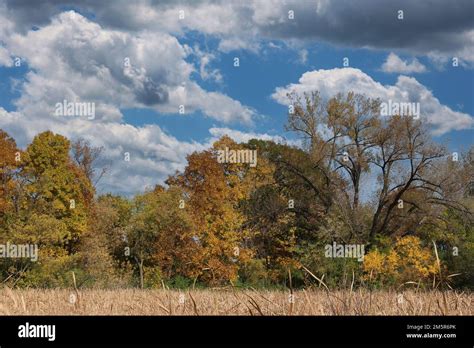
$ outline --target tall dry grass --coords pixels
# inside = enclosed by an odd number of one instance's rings
[[[69,290],[65,289],[49,290],[34,289],[22,290],[13,290],[4,287],[0,292],[0,315],[473,315],[473,293],[449,291],[405,291],[400,293],[389,291],[344,290],[336,291],[314,290],[295,290],[291,301],[290,292],[258,290],[195,290],[189,291],[167,290],[137,290],[133,289],[111,290]]]

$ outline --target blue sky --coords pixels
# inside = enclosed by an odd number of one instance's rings
[[[206,90],[219,91],[257,110],[260,116],[252,130],[260,133],[283,134],[290,139],[294,136],[290,133],[284,131],[287,109],[270,98],[276,86],[284,86],[296,81],[307,70],[328,69],[342,66],[342,59],[349,56],[351,66],[362,70],[382,84],[394,84],[399,74],[385,73],[380,69],[387,56],[387,52],[375,52],[365,49],[342,48],[326,44],[311,44],[304,47],[308,52],[307,62],[301,62],[297,51],[287,48],[279,49],[277,54],[260,55],[243,51],[222,54],[214,65],[221,73],[224,79],[222,83],[202,80],[197,72],[194,76]],[[417,80],[433,92],[440,101],[452,109],[474,115],[474,75],[472,71],[461,67],[441,69],[431,65],[428,59],[421,57],[418,61],[431,68],[430,72],[416,75]],[[161,114],[150,109],[130,109],[123,111],[126,122],[136,125],[156,123],[180,140],[194,139],[201,142],[209,136],[208,128],[226,125],[207,118],[201,112],[195,112],[189,115],[169,114]],[[441,142],[448,141],[449,147],[454,150],[459,147],[466,146],[472,143],[472,129],[449,132],[435,139]],[[191,38],[185,37],[181,39],[181,43],[205,45],[210,49],[216,49],[217,43],[192,34]],[[237,68],[232,65],[234,57],[239,57],[241,65]],[[244,131],[249,128],[237,124],[232,128]],[[184,117],[188,126],[182,126]]]
[[[463,151],[473,145],[474,107],[474,22],[465,14],[474,11],[472,2],[460,0],[449,3],[435,0],[430,7],[416,6],[404,0],[383,7],[376,1],[363,0],[356,6],[351,1],[250,1],[228,5],[222,1],[179,1],[175,4],[149,1],[92,3],[88,1],[45,1],[36,7],[31,3],[0,0],[0,128],[6,129],[23,148],[38,132],[49,129],[72,138],[84,138],[105,149],[105,161],[112,164],[109,177],[104,180],[102,190],[128,194],[165,180],[168,175],[183,168],[188,154],[206,148],[221,135],[228,134],[240,142],[255,136],[265,139],[296,141],[298,136],[284,131],[288,103],[283,99],[286,92],[295,91],[301,93],[319,89],[328,97],[336,93],[351,90],[383,99],[392,98],[420,102],[422,116],[438,142],[446,143],[451,151]],[[93,121],[79,118],[61,119],[51,117],[53,106],[64,99],[95,103],[97,116]],[[120,157],[127,151],[132,154],[133,164],[124,166]],[[404,9],[405,21],[397,20],[397,9]],[[133,64],[126,69],[121,63],[128,57]],[[21,57],[23,63],[18,68],[14,63],[15,57]],[[295,10],[295,19],[288,19],[288,9]],[[343,69],[343,57],[349,58],[349,67]],[[185,115],[178,113],[178,105],[185,105]],[[460,66],[453,67],[452,57],[457,57]],[[236,56],[240,61],[240,67],[233,67]],[[179,11],[184,11],[186,18],[178,19]]]
[[[330,69],[342,66],[343,57],[350,57],[350,66],[364,71],[381,84],[395,84],[398,74],[382,72],[380,68],[386,59],[387,52],[364,49],[344,48],[322,43],[318,44],[308,44],[305,48],[308,52],[307,62],[301,62],[297,51],[289,48],[278,49],[277,54],[261,55],[243,51],[221,54],[214,66],[220,71],[224,79],[222,83],[203,81],[197,73],[193,76],[208,90],[219,91],[255,109],[261,117],[251,129],[258,133],[281,134],[290,139],[296,137],[284,130],[287,109],[270,98],[276,86],[284,86],[296,81],[307,70]],[[461,67],[449,67],[441,68],[430,64],[430,60],[420,56],[419,61],[430,68],[429,72],[416,75],[417,80],[433,92],[440,102],[454,110],[474,115],[474,74],[472,70]],[[201,112],[195,112],[190,115],[182,116],[177,113],[163,115],[152,110],[134,109],[124,111],[125,120],[135,125],[141,125],[149,123],[156,123],[179,139],[186,140],[190,138],[202,142],[209,136],[208,128],[225,125],[206,118]],[[473,129],[451,131],[435,138],[438,142],[446,142],[452,151],[472,145]],[[216,40],[207,40],[201,36],[191,35],[181,38],[181,42],[190,45],[198,44],[207,46],[211,50],[217,50]],[[239,57],[240,63],[238,69],[232,65],[234,57]],[[245,131],[248,127],[235,125],[234,129]],[[183,117],[185,117],[187,126],[183,126]],[[407,59],[411,56],[400,56]]]

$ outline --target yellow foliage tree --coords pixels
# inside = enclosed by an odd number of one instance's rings
[[[218,161],[219,151],[227,148],[235,151],[244,150],[244,146],[236,143],[228,137],[223,137],[213,145],[210,150],[191,154],[188,158],[188,164],[183,173],[170,178],[166,183],[181,187],[188,198],[185,206],[191,213],[196,226],[195,237],[202,249],[200,262],[202,272],[199,279],[210,284],[226,283],[237,280],[239,266],[251,257],[250,249],[246,247],[245,243],[250,231],[244,226],[245,218],[239,209],[240,202],[247,197],[252,187],[252,180],[248,180],[250,173],[255,173],[256,169],[251,167],[246,163],[226,163]]]
[[[414,236],[407,236],[398,239],[393,247],[384,253],[375,248],[365,256],[363,266],[365,280],[374,281],[378,281],[384,284],[390,283],[395,284],[400,284],[409,281],[419,282],[427,280],[439,270],[434,256],[430,249],[423,247],[419,238]]]

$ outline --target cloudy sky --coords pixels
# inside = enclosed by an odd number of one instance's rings
[[[103,161],[108,163],[110,170],[100,183],[100,191],[131,194],[163,181],[167,176],[184,167],[186,154],[206,148],[225,133],[241,142],[255,137],[297,144],[295,135],[284,131],[288,103],[286,93],[319,90],[326,97],[351,90],[384,100],[420,103],[422,120],[429,126],[436,140],[447,144],[452,151],[463,151],[474,142],[474,0],[401,0],[397,1],[365,0],[277,0],[209,1],[127,0],[107,1],[85,0],[0,0],[0,127],[12,135],[23,148],[38,133],[48,129],[74,139],[82,137],[105,149]],[[61,117],[55,114],[55,105],[64,101],[95,103],[95,117]],[[123,161],[125,152],[130,153],[130,162]]]

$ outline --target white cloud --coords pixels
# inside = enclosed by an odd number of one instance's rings
[[[105,28],[72,11],[62,13],[40,28],[22,33],[11,32],[0,40],[5,46],[5,54],[22,57],[30,69],[18,87],[21,96],[14,101],[16,112],[8,112],[0,106],[0,128],[5,130],[15,138],[20,146],[25,147],[38,133],[48,130],[64,135],[73,140],[80,138],[88,139],[93,146],[104,146],[103,161],[110,165],[109,173],[100,181],[100,192],[132,194],[163,181],[177,170],[182,170],[186,164],[186,154],[209,147],[209,142],[180,141],[165,132],[157,125],[136,126],[123,123],[122,108],[145,108],[165,113],[177,113],[180,105],[184,105],[186,113],[201,111],[204,115],[225,123],[251,124],[256,111],[221,93],[206,91],[190,78],[196,68],[186,60],[193,50],[182,44],[172,35],[160,32],[127,32]],[[95,103],[96,118],[92,120],[82,117],[54,117],[55,104],[64,100]],[[210,55],[202,54],[199,69],[208,74],[209,78],[219,79],[218,71],[209,70]],[[124,152],[130,152],[131,162],[124,162]],[[125,64],[127,57],[130,61],[130,67]]]
[[[109,166],[110,170],[102,179],[99,186],[100,192],[113,192],[127,195],[142,191],[148,186],[152,186],[158,183],[163,183],[169,175],[174,174],[176,170],[183,170],[186,164],[186,156],[194,151],[200,151],[208,147],[209,143],[201,144],[197,142],[178,141],[175,137],[167,134],[157,125],[149,125],[138,127],[128,124],[97,122],[76,118],[63,123],[57,122],[50,118],[29,118],[18,112],[9,113],[0,107],[0,127],[15,137],[19,146],[25,148],[38,133],[49,130],[67,137],[72,140],[82,138],[89,140],[93,146],[102,146],[105,150],[102,155],[101,161]],[[126,151],[130,153],[130,163],[124,160]]]
[[[53,19],[50,24],[35,31],[29,31],[26,35],[14,34],[5,39],[8,50],[18,56],[24,57],[32,70],[28,73],[21,98],[17,102],[18,108],[23,110],[34,106],[36,113],[49,114],[56,103],[64,99],[95,102],[100,105],[111,105],[102,109],[118,108],[147,107],[160,112],[177,113],[180,105],[184,105],[186,113],[200,110],[206,115],[220,121],[251,123],[254,111],[220,92],[207,92],[191,79],[190,75],[196,68],[185,60],[192,50],[180,44],[176,38],[168,34],[159,32],[135,34],[106,29],[75,12],[67,11]],[[108,121],[117,116],[117,111],[112,114],[99,114],[98,118]],[[210,75],[219,80],[219,72],[213,71]],[[207,73],[206,64],[201,66],[203,72]]]
[[[422,73],[427,71],[426,67],[415,58],[410,62],[403,60],[398,56],[392,52],[391,52],[382,66],[382,71],[389,73],[400,73],[405,74],[418,73]]]
[[[412,77],[399,76],[395,85],[383,85],[358,69],[351,68],[337,69],[324,70],[324,69],[306,72],[301,77],[298,82],[282,87],[277,87],[272,96],[274,100],[283,105],[288,105],[287,93],[295,92],[300,95],[314,91],[320,91],[324,98],[329,98],[340,92],[345,93],[352,91],[364,94],[373,98],[380,98],[382,102],[390,100],[398,102],[420,102],[421,118],[433,127],[433,134],[440,135],[455,130],[469,129],[474,127],[474,119],[471,115],[453,110],[439,101],[432,92]]]
[[[200,49],[198,45],[195,45],[193,52],[199,59],[199,65],[200,77],[204,80],[213,80],[219,83],[223,80],[222,74],[220,73],[219,69],[215,69],[209,68],[211,62],[216,59],[216,55],[209,52],[205,52]]]
[[[212,146],[212,144],[224,135],[228,135],[238,142],[246,142],[253,138],[273,141],[290,145],[299,145],[298,141],[285,140],[282,136],[256,133],[247,133],[227,128],[209,128],[210,137],[203,142],[187,141],[181,141],[163,131],[158,125],[147,125],[139,127],[128,124],[122,124],[114,122],[98,122],[91,120],[76,118],[70,119],[66,122],[58,122],[52,118],[30,118],[19,112],[8,112],[0,106],[0,128],[13,135],[20,147],[25,148],[38,133],[49,130],[67,137],[72,140],[83,138],[90,141],[93,146],[103,147],[104,151],[101,158],[101,163],[108,166],[109,170],[99,183],[99,193],[111,192],[129,195],[142,191],[164,181],[177,171],[182,171],[186,165],[186,156],[195,151],[202,151]],[[124,161],[126,152],[130,153],[130,162]]]
[[[17,111],[8,113],[0,107],[0,128],[7,130],[23,147],[40,131],[51,130],[73,138],[84,137],[96,146],[104,146],[106,160],[111,163],[110,174],[102,180],[103,191],[133,193],[161,181],[178,169],[184,168],[186,155],[205,148],[226,133],[239,142],[255,138],[284,142],[283,137],[262,133],[248,133],[230,129],[213,127],[209,130],[211,137],[202,143],[178,140],[155,125],[137,126],[122,123],[122,108],[149,108],[162,113],[175,113],[182,104],[187,112],[198,111],[221,122],[251,124],[257,111],[221,93],[207,91],[191,78],[193,72],[198,72],[204,80],[221,80],[221,73],[210,63],[219,56],[195,50],[179,42],[176,36],[192,30],[218,39],[220,51],[227,52],[243,49],[259,53],[263,40],[270,40],[268,46],[282,47],[295,40],[320,40],[337,44],[379,48],[396,47],[402,50],[430,55],[444,61],[454,53],[458,54],[461,62],[474,61],[472,54],[473,32],[465,24],[455,6],[448,5],[442,22],[438,17],[411,11],[413,22],[407,23],[399,41],[385,21],[361,23],[367,18],[383,18],[391,8],[369,6],[362,0],[362,5],[347,3],[343,6],[324,0],[314,2],[288,1],[250,1],[240,2],[208,1],[172,3],[148,0],[103,2],[84,0],[75,1],[74,7],[94,15],[92,21],[73,11],[63,11],[72,4],[67,0],[46,0],[33,6],[26,1],[0,1],[0,65],[11,64],[11,57],[22,56],[31,68],[20,88],[21,96],[15,103]],[[291,87],[300,91],[318,89],[328,94],[350,88],[384,98],[420,101],[423,112],[439,133],[472,127],[472,117],[443,105],[419,81],[401,76],[394,86],[384,86],[357,69],[334,69],[305,73],[298,84],[278,89],[273,97],[284,105],[284,92]],[[96,102],[96,120],[56,118],[51,116],[55,104],[63,99]],[[436,29],[419,34],[408,26],[418,22],[423,29],[425,20],[437,23]],[[288,8],[295,10],[295,21],[287,22]],[[193,66],[188,59],[192,54],[197,56],[200,64]],[[127,150],[131,155],[131,163],[123,162],[123,154]],[[185,20],[179,20],[177,12],[185,10]],[[130,58],[131,67],[124,67],[124,58]],[[299,145],[298,141],[286,141],[291,145]],[[361,36],[356,28],[367,34]],[[38,26],[38,30],[31,30],[31,26]],[[304,45],[294,45],[302,50]],[[452,24],[446,29],[444,23]]]
[[[243,50],[247,50],[254,53],[258,53],[260,49],[260,44],[253,38],[249,36],[242,38],[234,36],[233,37],[223,38],[220,41],[218,47],[219,50],[225,53],[228,53],[234,51]]]
[[[304,65],[305,64],[307,63],[308,57],[308,51],[307,49],[303,49],[298,52],[299,58],[299,62]]]
[[[0,66],[3,66],[10,67],[13,65],[13,61],[8,51],[4,46],[3,48],[0,44]]]
[[[242,49],[256,50],[261,46],[261,40],[312,40],[328,42],[336,45],[400,51],[411,54],[437,56],[446,59],[455,56],[465,65],[471,67],[474,62],[473,44],[474,26],[472,19],[474,4],[471,0],[432,0],[429,5],[421,5],[410,0],[400,0],[375,7],[373,0],[342,1],[316,0],[312,1],[290,0],[275,0],[231,1],[221,0],[205,1],[185,0],[177,2],[148,0],[138,0],[131,2],[127,0],[105,1],[77,0],[46,0],[29,5],[27,1],[3,1],[8,18],[12,18],[18,30],[28,30],[34,25],[42,26],[68,6],[93,14],[96,21],[107,28],[114,28],[127,32],[164,32],[181,35],[189,31],[196,31],[208,35],[212,35],[220,40],[219,48],[226,52]],[[396,18],[398,9],[403,9],[407,17],[402,24]],[[288,10],[294,10],[295,19],[288,20]],[[185,15],[185,19],[178,19],[181,9]]]

